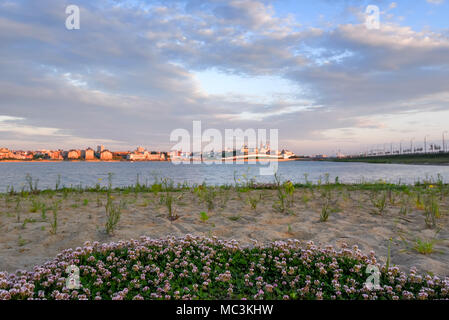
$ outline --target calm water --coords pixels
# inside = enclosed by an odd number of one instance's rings
[[[234,172],[239,178],[244,174],[254,178],[259,182],[273,182],[273,176],[259,176],[259,165],[253,164],[188,164],[176,165],[166,162],[105,162],[75,162],[35,163],[0,163],[0,191],[5,192],[8,186],[12,186],[16,189],[20,189],[26,184],[25,178],[28,173],[34,178],[39,179],[38,188],[54,188],[59,175],[61,175],[61,185],[69,186],[73,185],[92,186],[98,183],[106,186],[108,173],[113,173],[113,186],[127,186],[135,183],[139,173],[141,183],[152,183],[155,176],[170,178],[177,182],[200,183],[204,181],[209,184],[234,184]],[[449,182],[449,166],[397,165],[385,164],[319,162],[307,162],[295,161],[279,163],[279,172],[282,178],[297,182],[304,182],[306,173],[309,181],[316,182],[326,174],[330,175],[331,182],[338,176],[341,182],[375,181],[381,179],[391,182],[400,182],[410,184],[416,181],[431,177],[436,178],[440,173],[445,182]]]

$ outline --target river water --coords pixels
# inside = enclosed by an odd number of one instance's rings
[[[112,180],[114,186],[127,186],[135,183],[138,175],[140,183],[152,183],[155,177],[164,178],[169,178],[178,183],[188,182],[190,184],[205,182],[212,185],[234,184],[234,177],[242,179],[243,175],[254,179],[259,182],[274,182],[274,176],[260,175],[260,168],[267,166],[253,163],[239,164],[175,164],[167,162],[18,162],[0,163],[0,192],[6,191],[8,186],[13,186],[17,191],[27,185],[25,177],[28,173],[34,180],[38,179],[38,189],[54,188],[59,175],[62,186],[93,186],[97,184],[107,185],[108,174],[113,173]],[[302,161],[278,162],[278,172],[282,179],[287,179],[296,182],[304,182],[307,174],[307,181],[316,182],[320,179],[324,180],[327,173],[331,182],[335,181],[336,176],[342,182],[351,183],[363,181],[376,181],[381,179],[388,182],[412,184],[418,181],[431,178],[436,179],[440,174],[445,182],[449,182],[449,166],[411,165],[385,164],[351,163]]]

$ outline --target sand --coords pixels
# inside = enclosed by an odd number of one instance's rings
[[[197,195],[189,191],[172,193],[177,199],[175,207],[178,220],[170,221],[167,217],[167,208],[159,201],[162,193],[114,194],[114,201],[124,200],[127,204],[122,213],[121,219],[113,235],[108,235],[104,232],[106,193],[69,193],[65,199],[61,193],[51,198],[47,195],[32,196],[20,202],[20,209],[16,210],[16,196],[9,199],[4,195],[0,199],[0,271],[12,272],[18,269],[30,269],[52,258],[64,249],[82,246],[85,241],[109,242],[146,236],[154,238],[162,238],[169,235],[180,236],[187,234],[214,236],[224,239],[234,239],[250,246],[253,239],[263,243],[275,240],[296,239],[340,247],[345,243],[351,246],[356,244],[365,253],[374,250],[379,261],[385,262],[391,237],[391,265],[396,265],[406,272],[414,265],[419,271],[449,277],[449,234],[448,223],[449,201],[445,198],[441,203],[442,216],[438,221],[438,228],[426,227],[423,208],[417,208],[411,198],[409,207],[410,211],[406,216],[400,214],[400,196],[396,195],[395,203],[388,203],[386,211],[381,215],[375,214],[369,191],[334,190],[332,194],[332,209],[328,221],[320,223],[320,214],[324,201],[319,191],[312,192],[306,189],[295,190],[293,205],[289,209],[290,213],[282,213],[272,208],[277,199],[275,190],[253,190],[249,192],[220,191],[215,201],[215,208],[208,213],[206,204],[200,201]],[[56,200],[62,201],[58,216],[57,234],[51,234],[52,211],[48,210],[44,220],[40,211],[30,212],[33,199],[50,205]],[[437,239],[432,254],[422,254],[413,249],[417,238],[425,240]],[[250,207],[248,197],[257,198],[260,193],[262,198],[255,211]],[[200,211],[206,212],[209,218],[206,222],[200,219]],[[20,212],[20,222],[17,222],[17,212]]]

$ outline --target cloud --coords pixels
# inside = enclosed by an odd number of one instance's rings
[[[192,120],[202,120],[205,126],[219,129],[240,127],[279,128],[282,141],[300,149],[303,141],[310,152],[326,144],[332,144],[325,132],[342,128],[375,128],[380,123],[370,118],[382,115],[434,111],[448,108],[449,42],[446,34],[437,30],[417,31],[410,27],[383,21],[380,30],[367,30],[362,22],[342,23],[322,29],[303,25],[292,16],[279,14],[276,1],[237,0],[181,1],[78,1],[81,8],[81,30],[65,30],[65,7],[68,1],[43,0],[0,3],[0,41],[3,45],[0,54],[0,120],[1,142],[33,147],[43,144],[83,147],[106,142],[110,148],[127,149],[135,145],[144,145],[152,148],[170,148],[169,133],[176,128],[190,128]],[[249,80],[262,76],[278,77],[294,82],[296,91],[275,95],[267,101],[242,93],[209,94],[194,74],[208,70],[242,77]],[[357,13],[365,12],[356,6],[362,2],[350,1],[351,10]]]
[[[444,3],[444,0],[426,0],[428,3],[438,5]]]

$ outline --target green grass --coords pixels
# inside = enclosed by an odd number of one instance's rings
[[[106,194],[110,192],[126,194],[134,193],[142,193],[177,192],[192,191],[206,202],[211,202],[208,205],[214,206],[215,197],[223,191],[232,189],[239,192],[247,192],[251,190],[278,190],[284,202],[291,201],[286,196],[293,196],[295,189],[310,190],[313,195],[314,190],[322,191],[324,187],[328,190],[340,190],[344,188],[348,191],[356,190],[379,191],[416,192],[420,192],[432,185],[440,192],[440,197],[449,194],[448,184],[443,183],[440,175],[436,179],[428,178],[418,181],[413,185],[408,185],[400,182],[396,183],[391,183],[383,181],[366,181],[362,180],[356,183],[342,184],[337,177],[334,182],[330,182],[325,174],[325,182],[321,181],[314,184],[307,179],[308,175],[305,174],[305,183],[282,181],[278,175],[272,183],[255,183],[252,179],[242,184],[238,182],[234,185],[230,184],[226,184],[218,186],[208,186],[204,183],[200,185],[196,184],[190,185],[187,182],[175,184],[171,179],[156,179],[152,184],[136,182],[137,183],[123,187],[112,187],[112,177],[107,186],[100,186],[100,184],[93,186],[61,186],[59,181],[57,184],[57,189],[38,189],[36,181],[29,177],[27,181],[32,182],[28,188],[24,187],[19,191],[10,186],[4,194],[6,205],[10,206],[14,196],[18,196],[25,199],[32,195],[46,195],[50,198],[55,197],[61,197],[66,199],[69,194],[73,193],[77,194],[88,193]],[[309,198],[304,198],[302,202],[307,202]],[[84,199],[83,205],[87,205]]]
[[[59,201],[55,201],[52,205],[51,207],[52,213],[53,214],[52,219],[50,223],[50,233],[54,235],[56,235],[58,226],[58,214],[60,207],[60,203]]]
[[[203,222],[205,222],[209,220],[209,217],[206,212],[202,211],[201,213],[200,211],[200,220]]]
[[[253,196],[249,195],[248,198],[248,202],[253,210],[256,210],[257,208],[258,203],[260,202],[262,198],[262,194],[258,194],[260,195]]]
[[[375,192],[370,195],[370,200],[372,204],[375,209],[374,213],[380,215],[381,215],[385,212],[387,204],[387,193],[386,191],[382,191],[380,192]]]
[[[113,197],[109,194],[107,197],[107,201],[105,207],[106,214],[105,231],[108,235],[112,235],[117,227],[118,223],[119,223],[122,212],[122,208],[123,210],[125,206],[125,204],[123,200],[120,201],[120,203],[116,203],[113,201]]]
[[[445,164],[445,165],[449,164],[449,153],[437,153],[433,154],[423,154],[405,155],[383,156],[361,157],[357,157],[336,159],[332,158],[328,159],[329,161],[342,162],[355,162],[378,163],[401,164]]]
[[[40,210],[43,204],[39,201],[36,199],[32,199],[31,204],[30,210],[28,210],[32,213],[35,213]]]
[[[435,251],[434,247],[437,242],[438,241],[434,239],[432,240],[424,240],[417,238],[415,244],[413,248],[416,252],[426,255],[435,252]]]
[[[25,246],[28,242],[27,240],[23,239],[21,235],[19,235],[18,242],[18,246],[21,247]]]
[[[329,215],[331,210],[329,202],[326,202],[323,206],[320,215],[320,222],[324,222],[328,221]]]

